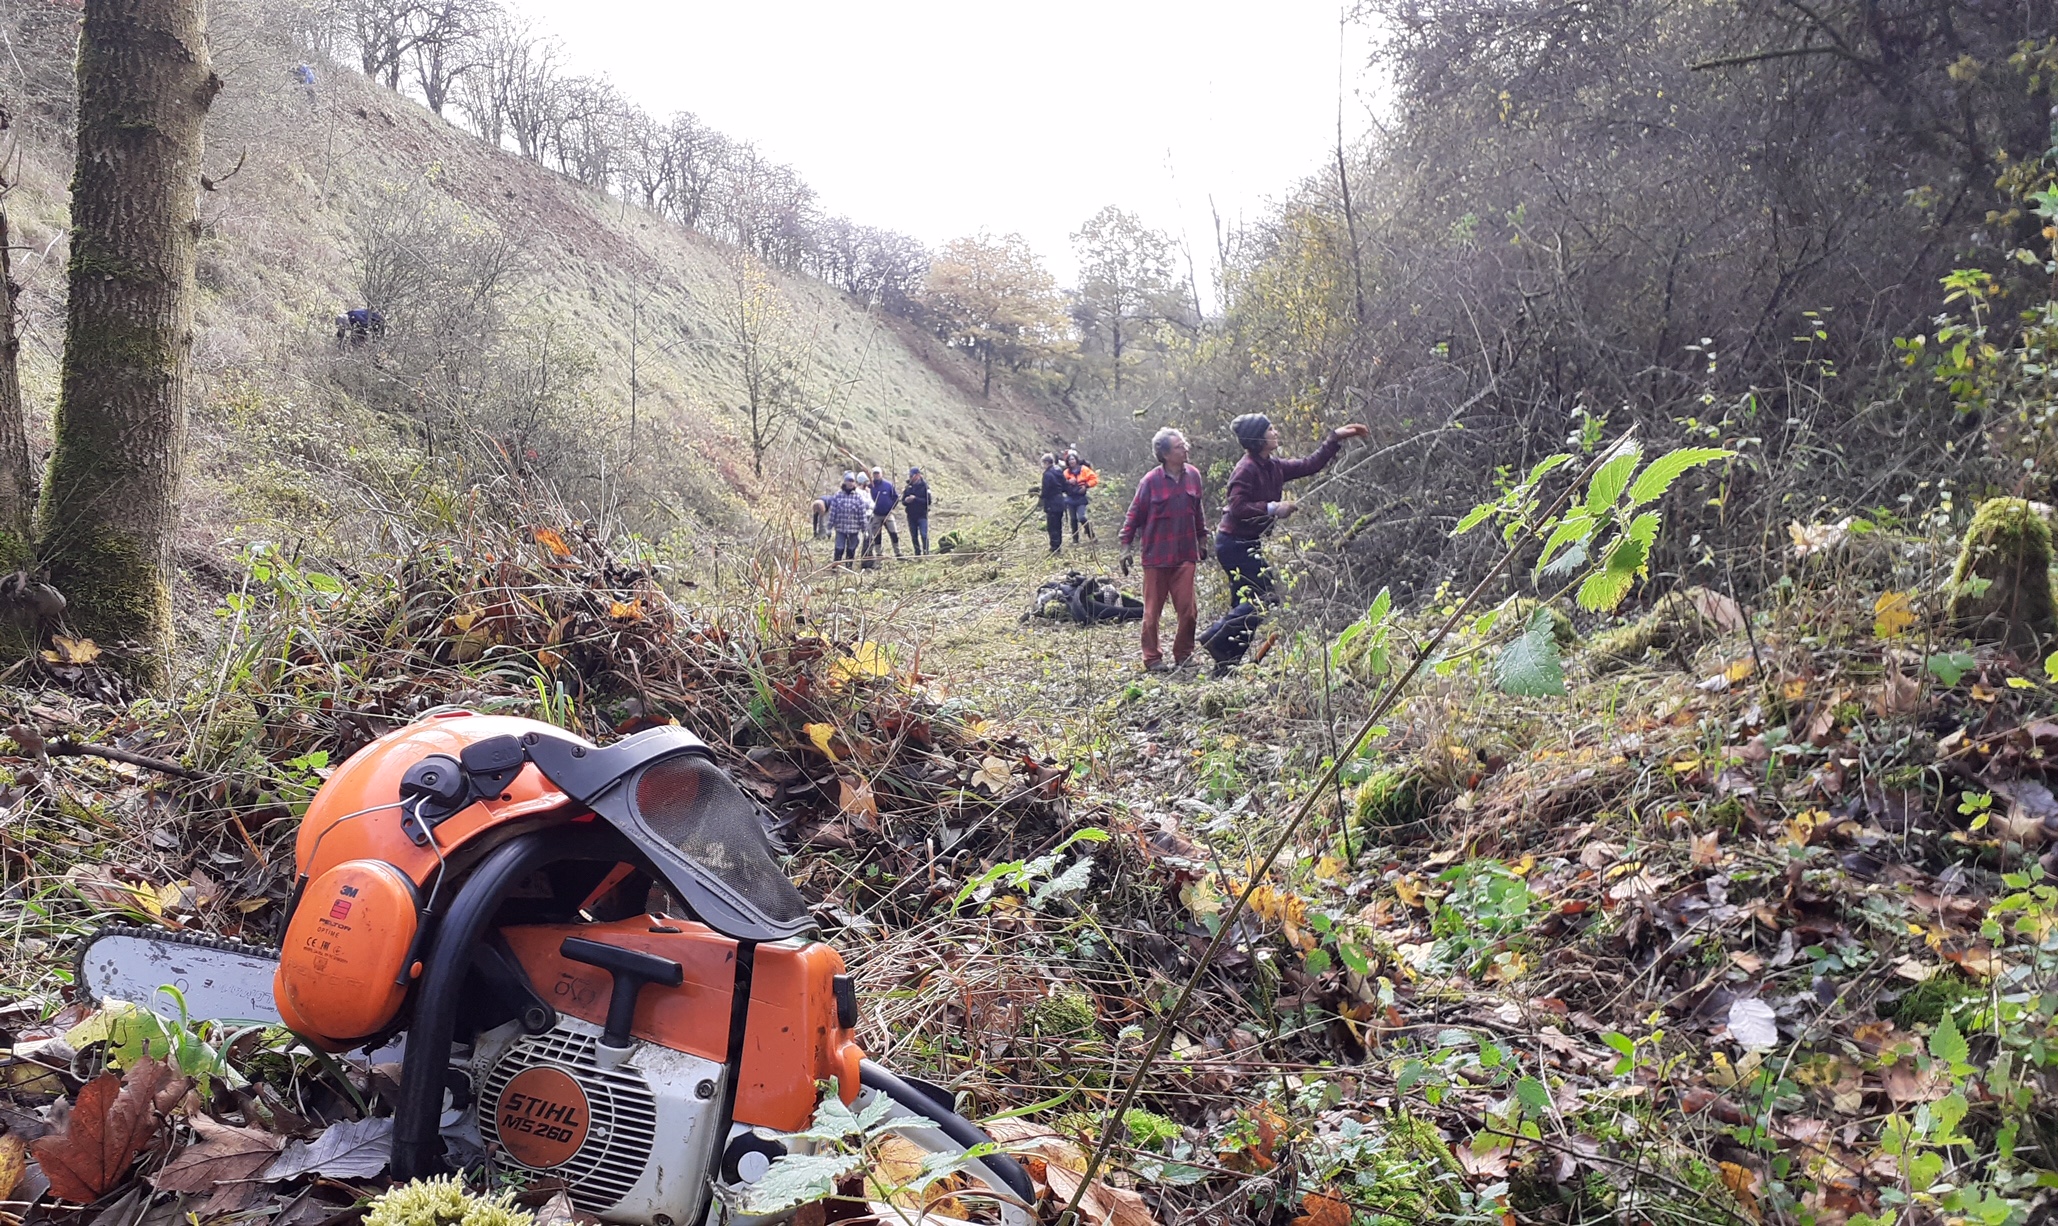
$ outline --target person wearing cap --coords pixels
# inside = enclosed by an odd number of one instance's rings
[[[873,501],[872,515],[868,522],[868,534],[863,554],[869,559],[882,555],[881,535],[890,538],[897,559],[903,557],[899,536],[893,524],[892,514],[900,500],[899,492],[880,467],[874,466],[870,472],[869,491]]]
[[[847,471],[843,474],[840,491],[823,500],[830,529],[834,535],[834,564],[848,568],[858,557],[860,542],[866,528],[872,505],[871,499],[858,491],[858,473]]]
[[[1064,524],[1072,487],[1055,453],[1044,453],[1041,458],[1044,466],[1040,489],[1040,505],[1045,515],[1049,544],[1049,551],[1053,556],[1060,551],[1064,536]]]
[[[1261,538],[1277,523],[1295,514],[1299,505],[1284,498],[1284,483],[1319,473],[1332,462],[1346,441],[1369,434],[1366,424],[1351,424],[1334,429],[1313,454],[1297,459],[1277,458],[1281,433],[1264,414],[1252,413],[1235,417],[1230,429],[1246,452],[1234,468],[1227,487],[1225,507],[1215,538],[1215,554],[1228,579],[1232,606],[1251,605],[1258,609],[1278,603],[1276,573],[1262,555]],[[1247,649],[1256,618],[1226,618],[1203,640],[1211,655],[1224,666],[1239,660]]]
[[[911,546],[918,557],[929,553],[928,519],[932,498],[930,488],[919,466],[911,466],[900,499],[907,521]]]
[[[1195,585],[1196,566],[1208,547],[1201,472],[1188,462],[1188,442],[1180,431],[1168,427],[1157,432],[1151,443],[1159,464],[1142,477],[1117,539],[1123,547],[1121,566],[1125,575],[1140,549],[1143,568],[1144,610],[1140,637],[1145,670],[1165,671],[1159,630],[1164,604],[1170,600],[1176,619],[1171,668],[1185,665],[1194,648],[1198,612]]]

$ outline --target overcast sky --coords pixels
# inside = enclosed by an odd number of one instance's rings
[[[933,246],[980,229],[1023,233],[1064,283],[1072,277],[1069,233],[1101,206],[1118,203],[1188,242],[1203,274],[1214,242],[1209,197],[1225,219],[1253,215],[1332,156],[1338,103],[1339,7],[1328,0],[1210,3],[1205,0],[1048,0],[1032,6],[937,0],[511,0],[511,6],[563,41],[572,70],[609,76],[635,102],[659,116],[683,109],[797,167],[826,210],[915,235]],[[1350,137],[1364,130],[1364,32],[1346,31],[1345,124]]]

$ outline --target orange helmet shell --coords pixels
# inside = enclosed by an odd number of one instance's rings
[[[310,803],[296,841],[297,874],[312,879],[349,860],[379,860],[392,864],[417,886],[425,884],[440,862],[434,849],[417,845],[402,831],[399,786],[408,768],[433,753],[457,757],[467,746],[492,737],[537,731],[563,738],[564,730],[526,718],[455,712],[431,717],[389,733],[361,749],[333,773]],[[533,764],[526,764],[499,797],[474,803],[436,826],[436,840],[445,857],[483,833],[569,806],[569,799],[550,784]]]

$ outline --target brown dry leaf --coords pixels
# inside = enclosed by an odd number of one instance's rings
[[[608,615],[610,619],[633,622],[643,620],[645,616],[641,598],[629,602],[615,601],[610,603]]]
[[[1722,1182],[1753,1221],[1763,1221],[1762,1211],[1758,1203],[1757,1188],[1761,1181],[1760,1176],[1749,1168],[1737,1163],[1724,1161],[1719,1163]]]
[[[1729,955],[1729,961],[1747,974],[1756,975],[1764,969],[1765,961],[1763,957],[1753,952],[1742,950],[1734,950]]]
[[[1454,1148],[1453,1152],[1463,1172],[1475,1178],[1503,1179],[1508,1173],[1509,1151],[1505,1146],[1496,1146],[1483,1152],[1476,1152],[1470,1140]]]
[[[52,635],[53,647],[41,653],[44,660],[52,664],[71,666],[92,665],[98,658],[101,650],[91,638],[72,639],[62,635]]]
[[[1025,1160],[1033,1178],[1040,1178],[1058,1203],[1068,1202],[1079,1189],[1087,1158],[1076,1145],[1041,1126],[1016,1119],[990,1122],[986,1130],[1010,1152]],[[1140,1193],[1111,1187],[1097,1180],[1080,1198],[1081,1220],[1094,1226],[1158,1226]]]
[[[26,1171],[27,1147],[18,1135],[9,1134],[0,1137],[0,1201],[11,1200]]]
[[[256,1177],[275,1158],[285,1144],[285,1138],[262,1129],[225,1125],[197,1113],[190,1122],[199,1140],[175,1156],[151,1181],[158,1190],[191,1193],[213,1193],[199,1211],[204,1216],[242,1211],[266,1193],[266,1185]]]
[[[1947,947],[1940,950],[1943,957],[1957,965],[1969,974],[1983,978],[1993,978],[2008,970],[2008,965],[1994,949],[1977,946],[1962,950],[1957,950]]]
[[[953,1194],[969,1182],[961,1175],[952,1175],[938,1181],[922,1192],[896,1192],[921,1176],[926,1152],[904,1137],[888,1133],[873,1149],[875,1161],[867,1180],[867,1196],[933,1219],[935,1215],[961,1219],[967,1216],[965,1207]]]
[[[137,1155],[154,1143],[162,1126],[161,1115],[186,1092],[187,1080],[172,1073],[166,1063],[147,1057],[134,1062],[125,1075],[107,1073],[87,1084],[79,1093],[63,1132],[38,1139],[31,1148],[56,1197],[79,1203],[92,1203],[120,1184]]]
[[[1882,1076],[1882,1087],[1896,1105],[1933,1101],[1943,1098],[1948,1091],[1946,1079],[1933,1071],[1917,1069],[1913,1061],[1905,1058],[1885,1070]]]
[[[997,796],[1008,790],[1012,782],[1011,764],[999,757],[985,756],[979,771],[975,772],[971,782],[975,788],[982,788],[992,795]]]
[[[1705,620],[1715,625],[1719,631],[1727,633],[1744,629],[1745,623],[1744,615],[1736,601],[1727,595],[1704,588],[1697,587],[1690,590],[1687,598],[1697,613]]]
[[[547,527],[534,530],[533,536],[536,542],[546,547],[552,555],[560,559],[569,559],[572,555],[572,550],[556,530]]]
[[[1693,837],[1691,843],[1691,861],[1694,867],[1712,868],[1720,864],[1722,856],[1719,847],[1719,831],[1711,830]]]
[[[870,784],[861,780],[854,783],[839,777],[839,811],[844,814],[876,819],[879,812],[874,792]]]
[[[1350,1226],[1352,1211],[1347,1203],[1320,1193],[1307,1193],[1302,1200],[1302,1213],[1291,1220],[1288,1226]]]
[[[1411,874],[1402,876],[1394,882],[1395,893],[1406,906],[1419,910],[1426,908],[1422,883]]]

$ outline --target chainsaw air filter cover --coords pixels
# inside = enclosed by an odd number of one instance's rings
[[[405,964],[418,927],[418,901],[413,884],[393,865],[377,860],[353,860],[332,868],[308,884],[289,924],[274,982],[274,998],[281,1017],[295,1032],[338,1050],[380,1033],[399,1012],[413,974]]]

